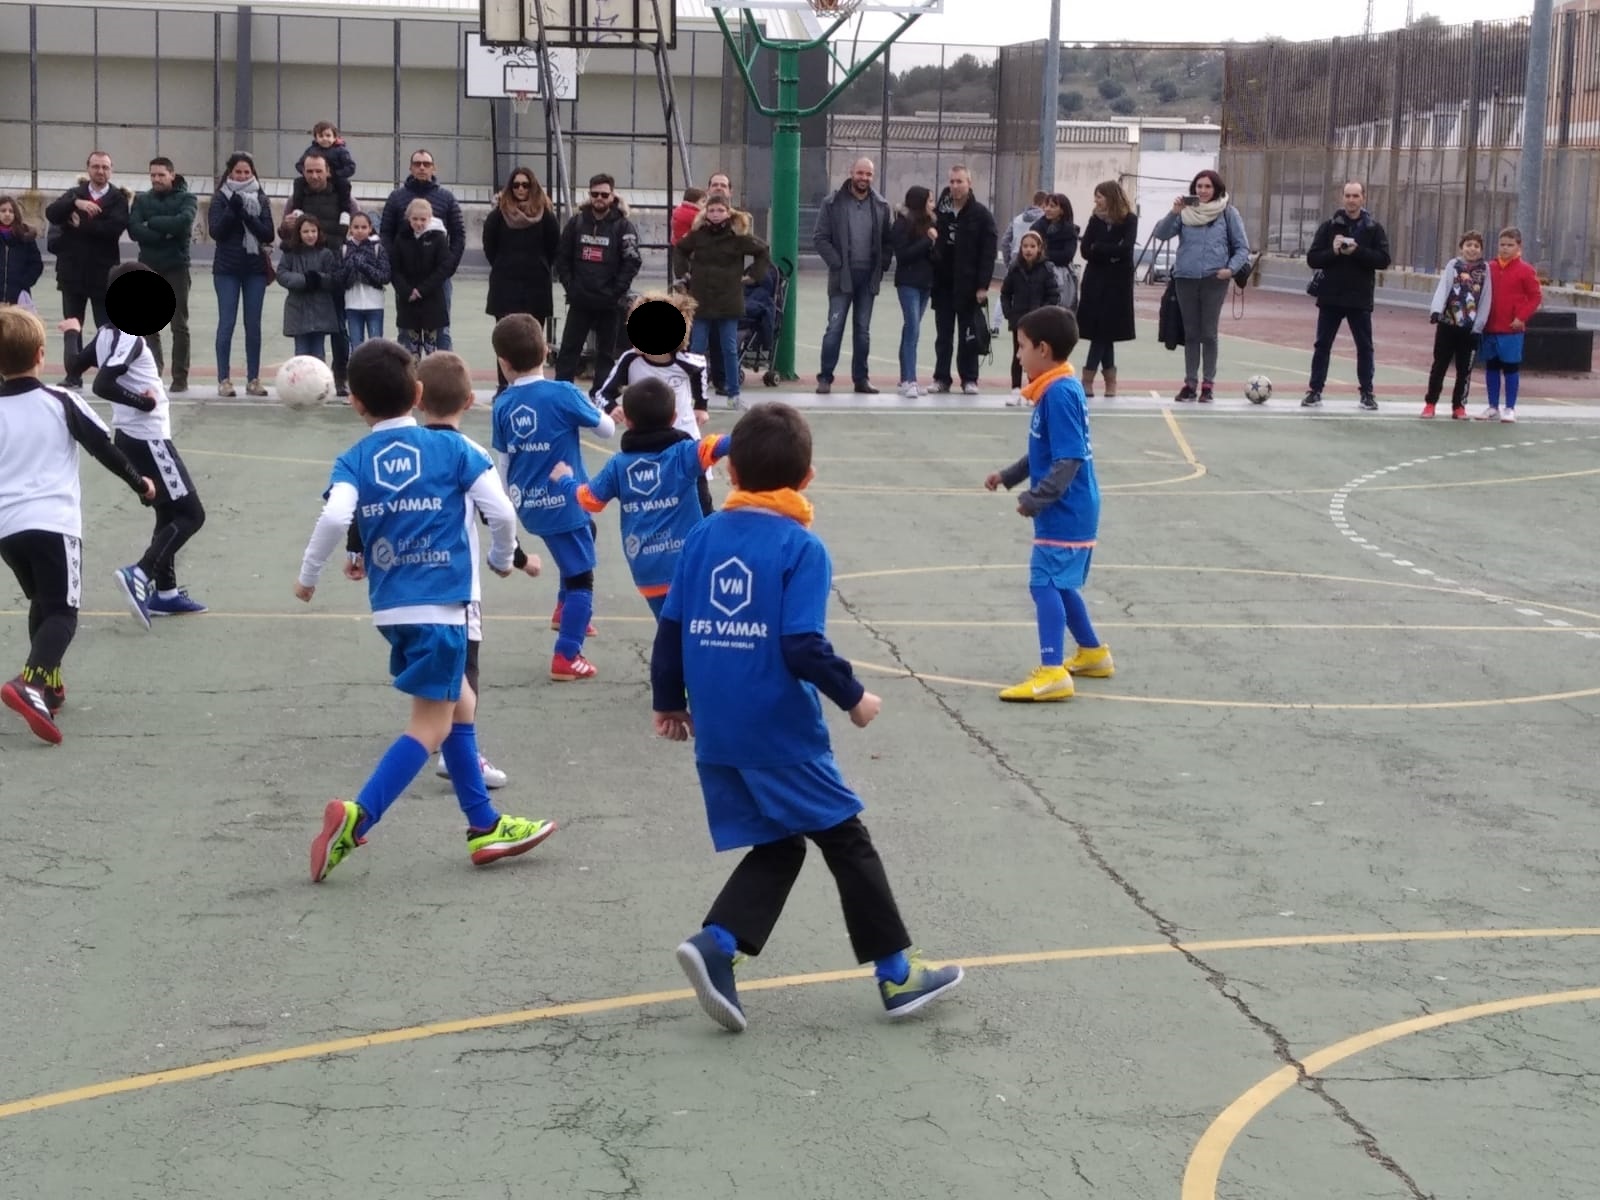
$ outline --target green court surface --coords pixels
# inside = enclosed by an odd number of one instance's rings
[[[1600,699],[1600,571],[1592,551],[1600,425],[1553,408],[1517,426],[1094,407],[1104,517],[1087,600],[1119,669],[1063,705],[1003,706],[994,693],[1033,666],[1036,643],[1026,585],[1029,526],[981,478],[1025,449],[1027,415],[1003,409],[815,409],[817,525],[836,561],[831,636],[885,705],[865,732],[831,714],[842,770],[859,790],[913,935],[928,954],[969,964],[964,986],[911,1021],[891,1025],[852,961],[829,875],[814,854],[768,952],[740,968],[750,1030],[731,1037],[700,1013],[672,959],[734,862],[711,853],[690,751],[650,735],[649,612],[628,583],[612,514],[602,515],[593,683],[549,683],[551,579],[487,579],[481,742],[512,783],[494,797],[507,812],[558,818],[562,831],[527,857],[473,869],[449,786],[425,772],[365,845],[320,887],[307,882],[306,851],[328,797],[352,794],[404,720],[359,588],[330,571],[309,608],[290,593],[333,457],[363,431],[349,411],[183,403],[176,429],[211,519],[180,560],[182,579],[212,612],[143,630],[121,609],[109,574],[142,546],[148,514],[94,464],[85,465],[86,611],[67,665],[66,743],[52,750],[0,712],[0,963],[0,1192],[9,1197],[171,1198],[820,1197],[1589,1198],[1595,1177],[1600,943],[1592,896],[1600,823],[1593,800],[1593,740]],[[0,587],[0,655],[23,655],[22,598]]]

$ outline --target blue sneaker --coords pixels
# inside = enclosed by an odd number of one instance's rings
[[[148,611],[151,616],[165,616],[199,614],[208,611],[206,606],[190,597],[185,589],[178,589],[177,594],[166,599],[158,594],[151,596],[147,603]]]
[[[138,566],[121,567],[114,572],[114,577],[123,594],[129,609],[147,631],[151,626],[151,614],[150,601],[156,595],[153,583]]]
[[[913,951],[910,956],[910,969],[905,983],[897,984],[887,980],[879,980],[879,990],[887,1015],[892,1019],[902,1018],[916,1011],[959,984],[965,976],[961,966],[952,964],[936,968],[929,966],[918,952]]]
[[[676,952],[677,961],[689,979],[704,1011],[717,1023],[732,1032],[743,1032],[748,1023],[738,1000],[733,970],[734,957],[723,952],[709,931],[703,930],[681,943]]]

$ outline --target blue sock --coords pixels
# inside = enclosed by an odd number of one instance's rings
[[[483,779],[474,724],[454,723],[441,749],[459,803],[471,830],[481,832],[494,829],[499,823],[500,815],[491,802]]]
[[[1064,608],[1066,625],[1078,646],[1087,649],[1097,648],[1100,643],[1090,620],[1086,604],[1080,592],[1076,589],[1062,589],[1060,593]]]
[[[890,956],[877,960],[875,973],[878,980],[902,984],[909,978],[910,965],[906,953],[900,951]]]
[[[1500,403],[1501,383],[1501,371],[1497,368],[1486,368],[1485,375],[1489,407],[1498,408]]]
[[[567,592],[564,587],[558,586],[556,602],[558,608],[563,608],[567,597]]]
[[[573,590],[566,593],[560,626],[554,649],[555,653],[570,660],[581,654],[586,633],[593,611],[593,591],[586,588]]]
[[[1518,396],[1520,383],[1520,371],[1507,371],[1504,376],[1505,390],[1505,408],[1509,410],[1515,408]]]
[[[1066,631],[1066,613],[1060,592],[1052,586],[1031,586],[1030,591],[1036,606],[1041,663],[1046,666],[1061,666],[1064,662],[1064,646]]]
[[[720,950],[731,957],[738,951],[737,939],[730,931],[720,925],[712,923],[705,926],[705,930],[710,933]]]
[[[430,756],[428,750],[409,734],[403,734],[386,751],[355,800],[366,816],[356,830],[357,836],[362,836],[376,824],[426,765]]]

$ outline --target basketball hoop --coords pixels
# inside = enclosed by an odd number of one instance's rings
[[[834,20],[845,18],[853,14],[862,4],[864,0],[809,0],[810,5],[818,16],[825,19]]]
[[[533,98],[532,93],[517,91],[510,93],[512,110],[519,115],[524,115],[529,112]]]

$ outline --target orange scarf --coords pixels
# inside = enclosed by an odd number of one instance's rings
[[[813,506],[798,490],[785,488],[768,491],[756,492],[734,489],[724,500],[723,509],[756,508],[766,510],[795,520],[805,527],[809,527],[813,519]]]
[[[1036,379],[1031,380],[1021,391],[1022,396],[1031,403],[1036,404],[1047,388],[1058,380],[1072,377],[1076,374],[1070,363],[1061,363]]]
[[[1509,256],[1501,254],[1497,254],[1497,260],[1503,269],[1513,262],[1521,257],[1520,251]]]

